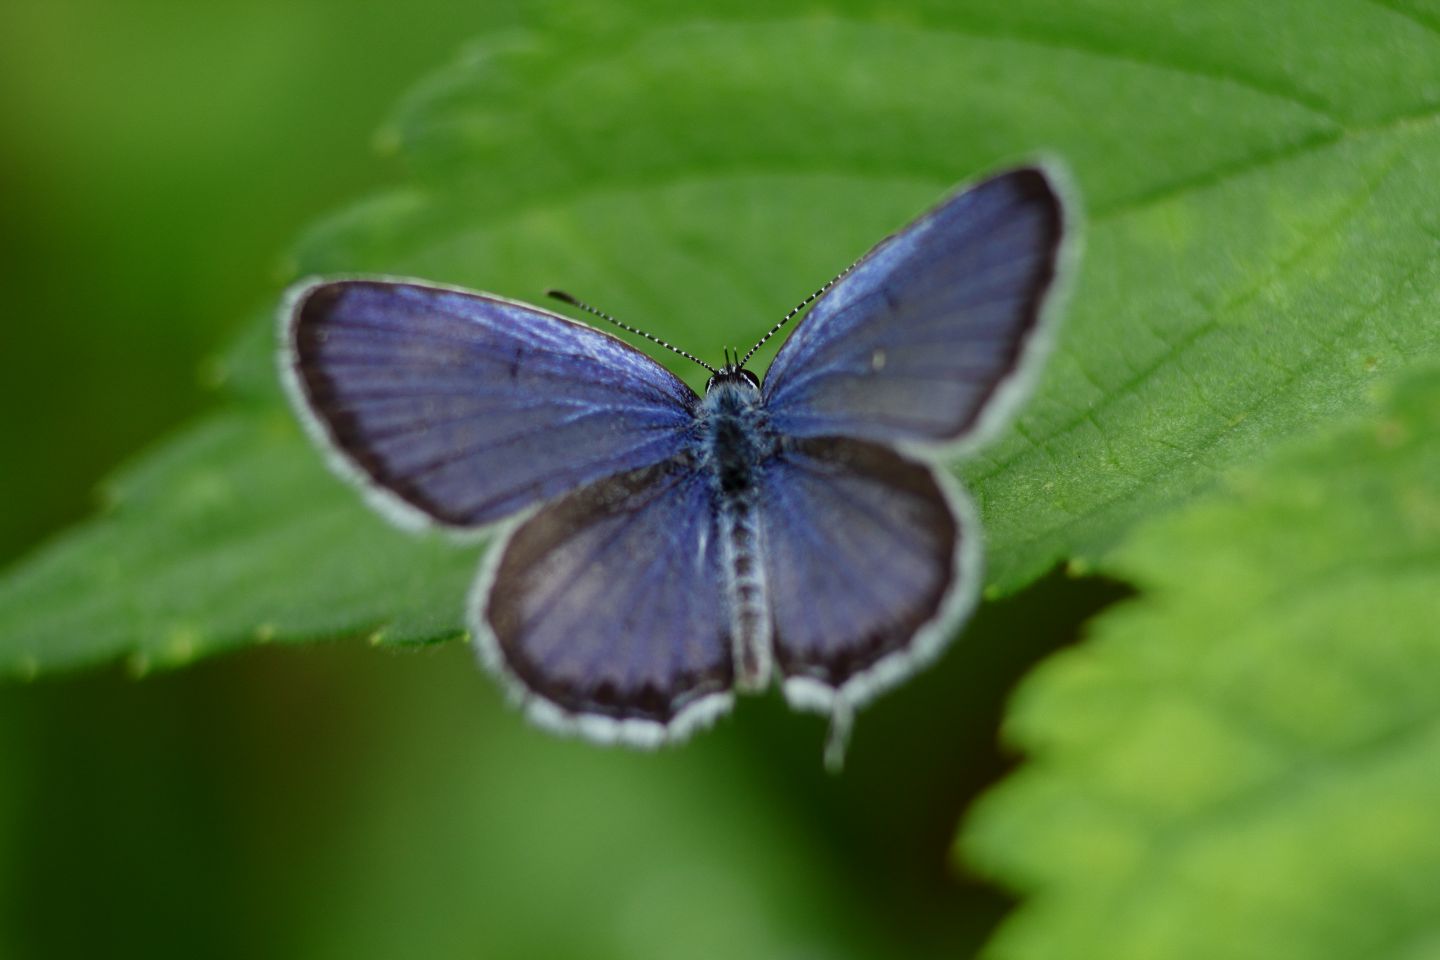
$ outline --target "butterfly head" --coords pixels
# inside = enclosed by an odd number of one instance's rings
[[[715,371],[707,383],[706,394],[714,392],[718,388],[727,387],[733,389],[738,388],[740,392],[758,394],[760,387],[760,379],[753,373],[744,367],[739,355],[727,349],[725,364]]]

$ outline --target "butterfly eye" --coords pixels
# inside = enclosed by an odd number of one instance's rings
[[[758,390],[760,387],[760,381],[757,375],[746,369],[739,370],[739,372],[752,386]]]

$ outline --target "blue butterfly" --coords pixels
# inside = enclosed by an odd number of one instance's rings
[[[306,281],[293,288],[282,313],[282,374],[301,419],[340,473],[357,482],[380,512],[403,526],[482,532],[501,522],[468,603],[468,624],[483,660],[540,725],[602,741],[648,746],[679,740],[731,708],[735,691],[754,692],[778,680],[790,705],[832,715],[831,760],[838,759],[854,710],[935,658],[973,607],[982,577],[980,533],[973,506],[941,463],[996,431],[1028,390],[1052,331],[1056,290],[1074,231],[1055,167],[1047,164],[1015,168],[958,191],[877,247],[780,321],[751,351],[717,368],[651,337],[712,371],[703,398],[659,364],[620,339],[532,305],[421,281],[362,277]],[[763,381],[744,366],[755,350],[811,301],[816,301],[777,354]]]

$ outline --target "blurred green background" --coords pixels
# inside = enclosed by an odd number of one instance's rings
[[[788,718],[778,703],[757,703],[685,750],[644,757],[561,742],[526,728],[457,644],[413,654],[375,651],[356,643],[248,652],[137,682],[118,669],[0,689],[0,956],[796,956],[966,955],[1003,911],[1004,899],[954,869],[947,853],[964,804],[1008,763],[992,746],[1002,697],[1024,665],[1069,638],[1069,625],[1111,596],[1109,589],[1051,581],[1044,620],[1014,600],[986,610],[985,624],[1024,643],[969,645],[904,699],[867,713],[844,780],[820,772],[821,721]],[[394,101],[470,36],[515,20],[506,4],[301,0],[191,5],[162,0],[10,0],[0,8],[0,273],[8,301],[0,327],[0,435],[6,444],[0,487],[0,564],[93,510],[92,488],[106,471],[210,403],[205,386],[215,351],[278,286],[280,255],[305,223],[400,174],[371,140]],[[994,694],[960,703],[946,689],[978,674]]]

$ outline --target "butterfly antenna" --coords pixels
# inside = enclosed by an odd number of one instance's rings
[[[865,257],[861,257],[803,300],[776,323],[744,356],[739,363],[739,367],[744,367],[751,357],[788,322],[852,271]]]
[[[697,357],[657,337],[622,322],[563,291],[555,289],[550,289],[545,292],[547,296],[565,303],[605,320],[621,329],[644,338],[694,362],[714,374],[719,373],[716,369]]]

